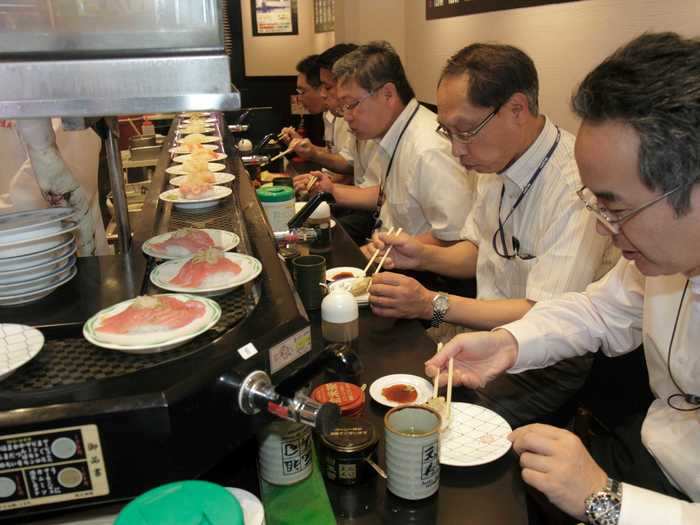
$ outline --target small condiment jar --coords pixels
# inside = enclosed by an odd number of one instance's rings
[[[305,223],[314,228],[317,232],[316,239],[310,244],[310,251],[316,253],[321,253],[330,251],[331,247],[331,211],[328,202],[321,202],[309,217]]]
[[[329,402],[339,405],[342,416],[352,416],[360,414],[365,404],[365,398],[364,391],[356,385],[345,382],[329,382],[319,386],[312,391],[311,396],[313,399],[321,403],[325,403]]]
[[[328,480],[345,485],[354,485],[364,481],[374,474],[374,470],[366,460],[367,458],[376,462],[376,449],[378,441],[378,435],[370,421],[363,417],[342,417],[336,429],[320,437],[321,460],[323,465],[323,472]]]

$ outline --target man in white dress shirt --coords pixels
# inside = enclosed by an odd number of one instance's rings
[[[438,244],[456,241],[472,204],[474,182],[472,177],[466,176],[450,153],[449,142],[435,132],[437,123],[435,114],[419,104],[407,79],[399,57],[387,42],[372,42],[346,55],[335,64],[333,71],[338,81],[338,96],[345,119],[354,135],[361,140],[377,140],[378,144],[367,166],[365,177],[374,183],[360,187],[335,184],[326,176],[319,181],[319,188],[334,195],[336,202],[345,207],[376,211],[381,229],[400,228],[426,242]]]
[[[556,126],[538,111],[538,76],[534,63],[523,51],[511,46],[491,44],[472,44],[450,58],[439,81],[437,96],[440,130],[451,139],[453,153],[466,169],[484,173],[479,179],[476,201],[459,236],[463,241],[448,247],[426,245],[407,235],[379,237],[374,244],[382,250],[385,243],[395,245],[384,268],[423,270],[458,279],[476,277],[477,299],[432,291],[410,277],[387,271],[375,276],[370,291],[370,305],[377,316],[430,319],[434,338],[447,339],[456,332],[454,325],[471,329],[489,329],[521,318],[535,303],[568,291],[580,291],[604,274],[613,265],[606,259],[611,241],[595,233],[595,221],[575,193],[581,184],[574,156],[574,136]],[[475,394],[479,403],[495,409],[515,427],[549,417],[563,407],[584,384],[593,358],[587,357],[568,360],[551,369],[502,379]]]
[[[631,351],[643,342],[654,401],[638,421],[625,419],[611,436],[594,436],[589,452],[577,437],[567,431],[544,425],[529,425],[514,431],[510,437],[523,469],[523,479],[568,515],[596,524],[700,524],[700,226],[700,40],[666,33],[642,35],[611,55],[585,78],[572,102],[582,121],[575,147],[583,185],[578,194],[599,220],[598,232],[610,236],[625,258],[602,280],[589,286],[584,293],[571,293],[537,304],[524,318],[493,331],[459,335],[426,364],[426,374],[434,376],[439,368],[442,382],[449,357],[455,357],[454,382],[474,388],[487,383],[503,372],[516,373],[549,365],[563,358],[600,350],[611,357]]]

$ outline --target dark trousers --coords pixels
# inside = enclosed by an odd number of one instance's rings
[[[340,223],[349,235],[358,246],[362,246],[366,244],[371,236],[374,224],[373,212],[366,210],[352,210],[345,208],[337,208],[334,213]]]

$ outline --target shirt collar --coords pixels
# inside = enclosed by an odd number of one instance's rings
[[[389,129],[379,142],[381,148],[388,153],[393,151],[397,146],[398,139],[404,127],[411,116],[418,103],[417,99],[413,98],[409,102],[404,109],[395,120]]]
[[[541,132],[537,138],[523,154],[510,166],[500,175],[507,177],[521,189],[525,186],[534,173],[545,156],[556,140],[557,130],[556,126],[545,116],[545,124]]]
[[[700,295],[700,275],[692,277],[689,278],[691,291],[696,295]]]

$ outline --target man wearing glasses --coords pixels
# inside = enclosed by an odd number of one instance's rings
[[[505,372],[514,373],[544,367],[567,357],[601,350],[611,357],[631,351],[643,342],[653,400],[646,413],[624,418],[610,433],[593,436],[589,450],[569,431],[543,425],[528,425],[513,432],[509,438],[520,458],[524,480],[568,515],[596,524],[700,524],[700,213],[700,41],[670,33],[644,34],[609,56],[584,79],[573,99],[573,108],[583,120],[576,141],[576,157],[584,187],[577,193],[598,222],[598,232],[612,239],[624,256],[611,272],[581,293],[570,293],[538,304],[522,319],[489,332],[459,335],[425,365],[428,375],[443,374],[449,357],[455,357],[454,381],[475,388]]]
[[[612,266],[609,240],[595,234],[595,222],[576,195],[580,181],[574,157],[574,137],[538,112],[538,77],[533,61],[519,49],[506,45],[473,44],[453,55],[444,69],[437,90],[439,133],[452,141],[452,152],[467,170],[481,173],[475,202],[459,237],[464,240],[449,247],[428,246],[407,235],[396,236],[376,235],[374,245],[382,250],[387,243],[394,246],[384,268],[425,270],[454,278],[476,278],[477,299],[432,292],[410,277],[386,271],[374,277],[370,292],[370,303],[374,314],[390,317],[419,318],[432,321],[431,335],[439,340],[447,339],[462,327],[487,330],[522,317],[535,303],[567,291],[582,290]],[[507,376],[475,393],[478,403],[491,407],[516,426],[545,418],[560,409],[584,384],[593,358],[572,358],[553,368],[513,377]]]
[[[321,178],[317,187],[333,194],[337,203],[348,208],[369,210],[375,213],[373,228],[387,230],[393,227],[419,237],[422,242],[441,244],[456,242],[471,205],[475,177],[466,176],[450,153],[449,142],[434,132],[437,122],[434,113],[419,104],[407,79],[399,57],[387,42],[371,42],[346,55],[335,64],[333,71],[338,81],[338,95],[343,115],[355,137],[360,140],[377,140],[378,144],[367,166],[366,177],[377,182],[360,187],[335,184],[327,177]]]

